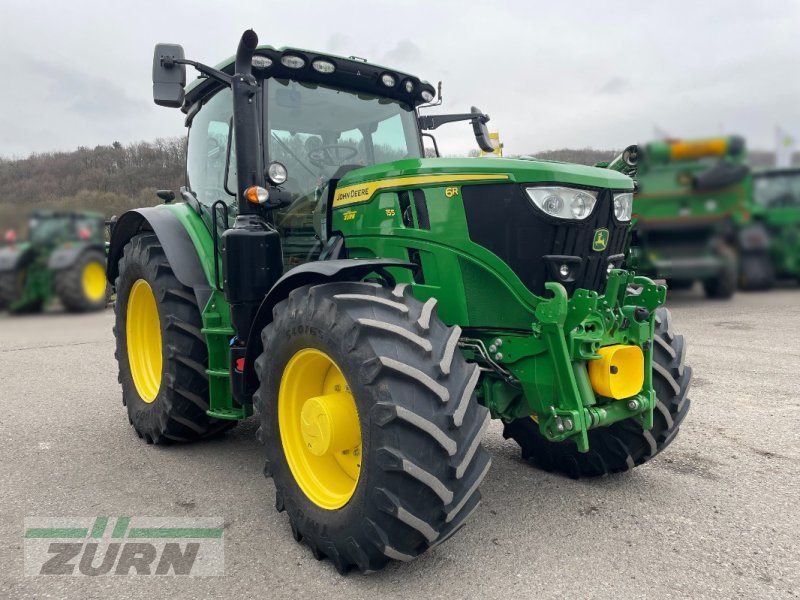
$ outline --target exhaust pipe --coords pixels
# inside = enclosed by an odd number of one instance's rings
[[[235,73],[231,82],[233,101],[233,124],[237,166],[237,189],[239,216],[257,212],[255,207],[245,199],[245,190],[252,186],[264,187],[264,173],[260,162],[262,154],[261,149],[262,142],[258,124],[260,107],[255,99],[258,88],[258,83],[252,73],[252,59],[258,43],[258,35],[251,29],[244,32],[240,40],[235,57]]]
[[[252,75],[252,60],[254,51],[258,44],[258,37],[255,31],[251,29],[244,32],[240,40],[235,57],[235,64],[234,66],[235,74],[248,75]]]

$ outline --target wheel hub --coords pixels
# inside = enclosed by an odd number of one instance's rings
[[[282,446],[287,463],[297,485],[308,498],[322,509],[335,510],[345,505],[354,494],[360,476],[362,444],[360,422],[356,403],[345,378],[335,361],[321,350],[306,348],[299,351],[289,360],[282,375],[278,400],[278,421]]]
[[[105,296],[106,290],[106,279],[105,270],[102,265],[96,262],[90,262],[84,268],[81,276],[81,280],[83,292],[86,298],[93,302],[97,302]]]
[[[360,432],[358,428],[358,416],[351,395],[347,393],[334,393],[310,398],[304,402],[301,412],[301,430],[303,439],[309,451],[316,456],[321,456],[355,448],[360,442]]]
[[[163,360],[160,321],[155,297],[149,283],[142,278],[133,283],[128,299],[126,321],[127,352],[132,379],[139,395],[145,403],[152,403],[157,397],[160,387]]]

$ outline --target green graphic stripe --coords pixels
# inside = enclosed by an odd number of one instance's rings
[[[218,539],[223,537],[223,528],[179,528],[156,527],[152,528],[131,528],[128,532],[128,538],[211,538]]]
[[[25,538],[82,538],[87,536],[89,530],[86,528],[28,528],[25,532]]]
[[[130,521],[130,517],[119,517],[116,522],[115,526],[112,533],[112,538],[120,538],[124,537],[126,529],[127,529]]]
[[[102,538],[104,532],[106,528],[108,521],[108,517],[97,517],[94,524],[91,534],[92,538]]]

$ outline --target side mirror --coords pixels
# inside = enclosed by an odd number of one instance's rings
[[[185,58],[183,49],[180,45],[170,44],[157,44],[154,51],[152,76],[153,82],[153,97],[155,104],[168,107],[180,108],[184,100],[184,88],[186,81],[186,70],[185,65],[175,62],[176,58],[181,60]]]
[[[174,200],[176,196],[173,190],[158,190],[156,193],[157,197],[164,201],[164,203],[169,203]]]
[[[630,145],[623,151],[622,155],[622,159],[628,166],[633,167],[638,166],[639,156],[639,150],[637,145]]]
[[[471,109],[471,113],[476,116],[471,120],[474,134],[479,147],[485,152],[494,152],[495,149],[491,142],[488,129],[485,124],[489,119],[488,115],[486,115],[479,109],[473,106]]]

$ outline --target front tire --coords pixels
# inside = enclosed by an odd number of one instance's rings
[[[399,286],[393,291],[371,283],[332,283],[298,288],[274,309],[274,320],[262,333],[264,351],[255,364],[261,385],[254,399],[259,409],[267,456],[265,474],[274,478],[277,510],[287,512],[294,537],[307,543],[317,558],[328,557],[342,574],[354,567],[364,572],[380,569],[392,559],[411,560],[447,538],[461,527],[480,502],[478,487],[488,470],[491,460],[479,442],[489,422],[489,412],[475,401],[473,393],[479,377],[478,366],[466,363],[457,347],[460,329],[445,326],[434,314],[434,299],[422,304]],[[319,421],[315,415],[327,412],[328,420]],[[319,443],[322,429],[327,441]],[[357,451],[358,463],[351,460]]]
[[[81,253],[73,265],[55,273],[53,280],[53,289],[63,305],[69,312],[85,312],[101,310],[108,304],[109,291],[105,276],[106,264],[105,254],[98,250],[90,249]]]
[[[551,442],[541,435],[538,425],[529,417],[518,419],[505,426],[504,437],[514,439],[521,447],[522,457],[543,470],[564,474],[573,478],[592,477],[627,471],[646,462],[662,451],[674,440],[690,406],[690,401],[687,396],[692,376],[691,367],[685,366],[685,345],[683,336],[674,334],[671,327],[671,316],[667,308],[659,308],[656,313],[656,326],[654,340],[653,384],[657,399],[653,428],[645,431],[638,422],[630,419],[588,431],[590,451],[581,454],[573,441]]]
[[[178,281],[155,234],[144,233],[133,237],[124,248],[115,285],[118,294],[115,309],[116,320],[114,330],[119,377],[130,422],[139,437],[150,443],[160,444],[193,441],[214,435],[233,426],[236,421],[222,421],[208,416],[208,377],[205,371],[208,363],[207,345],[201,332],[202,320],[192,290]]]
[[[21,297],[22,288],[23,272],[16,270],[7,272],[0,273],[0,310],[6,310]]]

